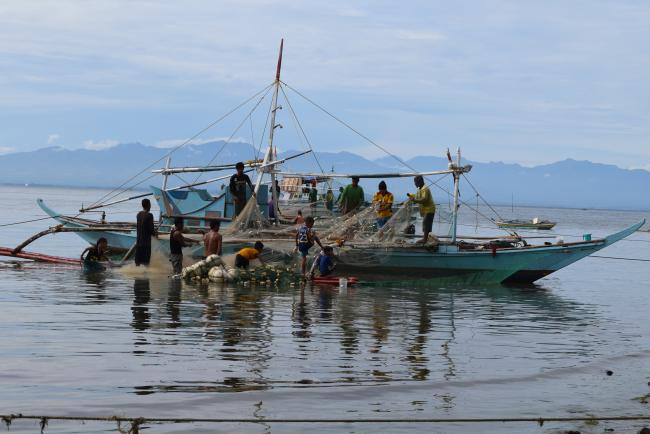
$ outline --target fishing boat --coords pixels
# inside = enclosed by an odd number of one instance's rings
[[[453,178],[450,230],[446,236],[420,244],[415,243],[404,226],[412,225],[414,205],[407,202],[381,229],[376,227],[374,207],[344,216],[331,215],[328,220],[320,220],[320,227],[326,228],[321,239],[336,246],[335,252],[339,260],[337,270],[377,279],[400,276],[416,279],[448,279],[465,283],[533,282],[626,237],[641,227],[646,221],[641,221],[607,237],[570,243],[561,242],[532,245],[513,231],[507,239],[498,237],[480,242],[468,242],[457,234],[458,211],[461,206],[472,207],[460,199],[460,182],[471,172],[471,165],[463,165],[459,148],[455,160],[447,150],[448,166],[440,170],[417,171],[395,158],[411,170],[403,172],[381,173],[307,173],[282,170],[281,165],[287,160],[311,153],[311,148],[303,153],[278,160],[274,146],[274,131],[281,125],[276,122],[276,116],[281,107],[277,102],[281,91],[288,103],[285,88],[293,89],[280,80],[283,42],[281,43],[269,114],[269,144],[262,158],[250,161],[246,171],[258,173],[251,194],[257,200],[250,200],[242,214],[234,218],[232,200],[227,190],[215,196],[196,186],[225,179],[230,175],[171,188],[167,186],[167,178],[172,174],[214,172],[233,169],[234,165],[191,167],[170,167],[169,157],[165,167],[154,171],[163,176],[162,188],[151,187],[151,192],[96,204],[80,209],[84,213],[153,194],[161,211],[158,223],[162,234],[177,216],[191,221],[190,230],[199,231],[211,219],[219,219],[228,226],[224,234],[224,252],[233,251],[243,244],[259,239],[289,259],[295,244],[292,224],[279,207],[280,200],[275,186],[278,179],[315,179],[327,181],[356,177],[364,179],[449,176]],[[60,215],[39,200],[39,206],[63,226],[79,229],[79,235],[92,244],[101,236],[106,237],[112,248],[131,249],[135,241],[135,229],[132,223],[110,223]],[[280,221],[277,225],[269,225],[269,202]],[[167,243],[163,234],[159,241],[161,250],[166,251]],[[386,153],[384,148],[352,129],[363,138]],[[504,219],[491,222],[505,224],[504,229],[511,228]],[[531,226],[544,223],[530,221]],[[263,182],[265,177],[270,177],[270,183]],[[289,102],[290,113],[296,117]],[[323,109],[329,116],[341,121]]]
[[[536,217],[531,220],[514,219],[510,220],[503,220],[496,221],[496,225],[500,228],[509,228],[547,230],[552,229],[558,223],[545,220],[541,220]]]

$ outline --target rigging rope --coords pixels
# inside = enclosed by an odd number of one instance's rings
[[[333,114],[323,107],[283,81],[281,83],[307,101],[322,111],[333,119],[346,127],[362,138],[388,155],[393,158],[401,164],[413,171],[417,173],[416,169],[389,151],[384,147],[380,145],[350,125]],[[459,198],[459,202],[480,215],[489,221],[494,222],[494,219],[486,216],[476,209],[470,204]],[[451,192],[437,184],[443,179],[439,179],[436,181],[432,181],[431,179],[427,178],[431,183],[430,185],[434,185],[448,195],[453,196]]]
[[[270,86],[267,90],[249,112],[247,116],[243,119],[237,127],[207,164],[207,166],[211,165],[218,156],[223,150],[226,146],[233,138],[242,127],[246,121],[248,117],[252,116],[252,115],[266,97],[270,91],[271,87]],[[196,177],[192,183],[196,183],[203,174],[201,171]]]
[[[106,198],[116,191],[120,190],[130,182],[166,158],[170,156],[179,149],[183,147],[220,122],[261,94],[266,93],[273,86],[273,82],[263,89],[259,91],[216,120],[207,125],[207,126],[179,145],[178,145],[164,155],[136,174],[128,179],[108,193],[103,196],[90,206],[96,206],[106,199]],[[118,195],[130,190],[131,188],[121,191]]]

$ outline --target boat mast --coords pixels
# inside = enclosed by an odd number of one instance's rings
[[[267,166],[273,157],[273,148],[274,132],[277,127],[282,128],[281,124],[276,124],[275,122],[277,110],[283,108],[277,105],[280,83],[280,77],[282,57],[283,47],[283,39],[281,39],[279,54],[277,65],[274,87],[274,92],[272,102],[271,120],[269,136],[269,145],[265,154],[262,166]],[[273,168],[271,166],[271,190],[274,209],[276,217],[280,215],[278,213],[277,194],[275,187],[275,175],[273,172]],[[261,171],[257,179],[254,192],[256,196],[261,184],[264,171]]]
[[[461,159],[461,155],[460,146],[457,149],[457,160],[455,166],[452,161],[450,164],[451,168],[455,169],[453,173],[454,181],[454,206],[452,216],[453,216],[452,223],[452,235],[451,242],[452,244],[456,243],[457,231],[457,224],[459,201],[459,186],[460,178],[462,171],[460,163]]]

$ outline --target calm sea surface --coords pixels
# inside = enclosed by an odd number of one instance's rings
[[[165,273],[136,277],[117,270],[93,276],[84,275],[76,267],[0,263],[0,413],[67,415],[202,418],[256,418],[257,424],[148,424],[145,433],[259,432],[440,432],[549,433],[572,429],[585,433],[632,432],[650,423],[632,422],[571,423],[441,424],[267,424],[264,418],[328,418],[488,418],[649,414],[642,398],[650,393],[650,262],[589,257],[528,287],[477,287],[421,285],[363,286],[345,291],[322,288],[252,288],[190,285],[168,279]],[[0,225],[44,216],[34,201],[39,196],[58,211],[70,213],[102,196],[107,191],[95,190],[0,186]],[[646,217],[649,213],[564,209],[498,208],[505,218],[538,216],[559,221],[554,233],[566,239],[586,233],[604,236]],[[28,250],[77,257],[85,245],[75,234],[60,234],[36,241]],[[650,233],[639,233],[598,253],[602,256],[650,259]],[[95,433],[115,431],[115,423],[50,421],[45,433]],[[46,220],[1,228],[0,246],[12,246],[54,222]],[[133,220],[138,203],[115,207],[108,219]],[[15,420],[9,432],[38,433],[38,422]],[[475,216],[463,215],[460,233],[477,234]],[[492,231],[479,226],[479,234]]]

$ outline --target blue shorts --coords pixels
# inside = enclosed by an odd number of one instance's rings
[[[314,244],[303,243],[299,243],[298,245],[298,249],[301,254],[302,257],[307,257],[309,252],[309,250],[312,246]]]

